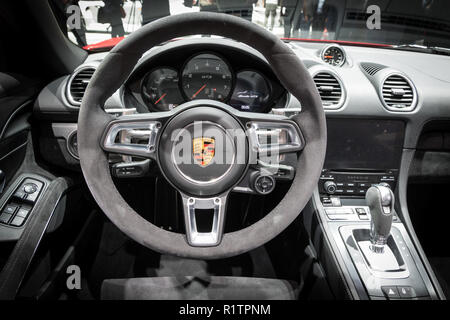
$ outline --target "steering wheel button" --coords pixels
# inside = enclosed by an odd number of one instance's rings
[[[254,185],[255,191],[261,194],[267,194],[273,191],[273,190],[275,186],[275,181],[273,177],[271,176],[257,176],[254,181]]]

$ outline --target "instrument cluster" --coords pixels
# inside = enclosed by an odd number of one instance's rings
[[[173,109],[185,102],[198,99],[210,99],[223,102],[241,111],[256,112],[268,112],[274,103],[274,96],[271,82],[261,71],[250,68],[234,68],[225,58],[214,52],[199,52],[189,57],[179,68],[172,66],[160,66],[152,68],[143,78],[141,84],[141,91],[142,99],[150,111],[165,111]]]

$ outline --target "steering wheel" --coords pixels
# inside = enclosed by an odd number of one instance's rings
[[[188,258],[209,259],[224,258],[240,254],[261,246],[275,237],[293,222],[308,202],[319,179],[325,156],[326,144],[326,120],[318,92],[307,69],[289,47],[274,35],[262,28],[241,18],[223,14],[201,12],[170,16],[160,19],[137,30],[111,50],[97,69],[88,86],[80,109],[78,121],[78,144],[81,167],[87,184],[95,200],[106,215],[120,230],[139,243],[156,251]],[[279,115],[240,112],[223,103],[210,100],[192,100],[170,111],[112,117],[104,111],[104,103],[125,81],[142,55],[152,47],[174,38],[198,34],[207,34],[227,37],[246,44],[254,48],[264,56],[284,87],[301,102],[302,110],[297,116],[290,118]],[[185,221],[185,234],[171,232],[157,227],[143,218],[131,208],[116,189],[111,176],[108,160],[109,152],[152,159],[157,163],[163,175],[181,194]],[[271,156],[285,153],[295,153],[297,157],[296,173],[290,188],[276,207],[262,219],[243,229],[228,233],[223,233],[227,200],[230,192],[246,174],[250,165]],[[211,230],[198,230],[196,222],[197,214],[209,214],[213,220]],[[117,138],[123,131],[145,138],[145,143],[121,143]]]

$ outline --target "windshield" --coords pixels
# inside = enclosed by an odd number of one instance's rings
[[[235,15],[264,27],[280,37],[292,40],[332,40],[391,45],[406,44],[415,44],[427,46],[450,47],[450,0],[380,0],[376,1],[340,0],[130,0],[79,1],[75,0],[49,0],[61,28],[73,42],[83,47],[113,38],[126,36],[146,24],[165,16],[190,12],[207,11],[218,12]]]

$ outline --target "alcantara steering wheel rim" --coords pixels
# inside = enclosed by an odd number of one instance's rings
[[[229,15],[201,12],[165,17],[145,26],[133,33],[112,50],[97,69],[88,86],[80,110],[78,124],[78,144],[81,167],[87,184],[95,200],[107,216],[120,230],[139,243],[158,252],[191,258],[208,259],[223,258],[240,254],[261,246],[275,237],[293,222],[305,206],[311,197],[319,179],[324,161],[326,148],[326,121],[320,98],[314,83],[308,71],[292,50],[274,35],[262,28],[243,19]],[[208,34],[226,37],[245,43],[263,54],[284,87],[301,102],[302,112],[293,119],[301,130],[305,144],[298,158],[295,177],[289,190],[277,206],[261,220],[241,230],[224,234],[219,243],[213,246],[193,246],[188,243],[185,235],[171,232],[159,228],[143,218],[130,207],[115,187],[110,172],[107,154],[102,147],[105,137],[105,128],[109,128],[114,120],[103,109],[104,103],[123,83],[132,71],[141,56],[148,50],[157,45],[174,38],[198,34]]]

